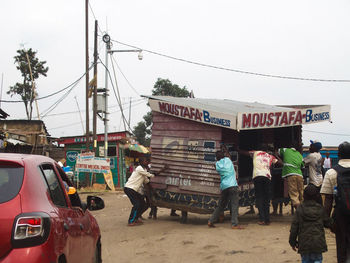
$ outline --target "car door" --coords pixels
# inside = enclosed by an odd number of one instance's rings
[[[40,167],[48,187],[52,203],[57,216],[53,218],[53,225],[57,226],[54,231],[55,244],[57,244],[56,250],[60,251],[60,253],[64,253],[68,262],[85,262],[82,260],[83,254],[81,251],[81,239],[82,231],[79,220],[80,214],[70,206],[67,196],[58,175],[55,170],[53,164],[42,164]]]
[[[89,213],[85,210],[84,210],[78,193],[73,193],[75,194],[68,195],[72,210],[73,210],[76,216],[76,223],[78,224],[80,231],[81,249],[80,258],[81,262],[91,262],[93,259],[95,251],[95,242],[94,238],[92,234],[90,218]],[[72,186],[72,184],[65,173],[62,168],[56,165],[56,169],[58,173],[61,178],[68,186]]]

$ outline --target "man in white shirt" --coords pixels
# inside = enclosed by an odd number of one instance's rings
[[[143,222],[139,219],[146,206],[147,206],[143,196],[140,193],[140,189],[144,183],[148,183],[150,178],[155,176],[147,171],[149,161],[145,157],[139,158],[140,165],[135,169],[125,185],[124,190],[125,193],[129,198],[133,206],[128,220],[128,226],[134,226],[142,223]]]
[[[350,221],[349,217],[343,214],[339,209],[340,208],[335,207],[333,214],[335,225],[336,244],[337,250],[337,255],[338,263],[346,263],[350,262]],[[334,170],[338,167],[333,167],[326,172],[322,186],[320,192],[322,194],[325,196],[324,205],[327,215],[330,216],[332,210],[334,189],[337,187],[337,178],[338,174],[336,170]],[[339,161],[338,165],[344,168],[350,168],[350,142],[344,142],[338,146],[338,151]]]
[[[308,165],[309,177],[309,184],[312,184],[319,188],[321,187],[323,179],[322,173],[322,169],[321,168],[323,164],[323,159],[320,153],[321,147],[322,149],[322,145],[320,142],[314,141],[309,141],[311,142],[309,150],[310,154],[303,159],[304,162],[307,167]]]

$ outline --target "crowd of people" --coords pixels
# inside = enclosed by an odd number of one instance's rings
[[[311,141],[308,155],[303,158],[301,145],[292,145],[295,147],[277,149],[271,153],[263,144],[257,150],[247,151],[236,148],[239,154],[251,157],[253,162],[253,172],[252,176],[255,192],[256,206],[258,210],[258,224],[264,226],[270,225],[270,212],[271,165],[282,166],[282,179],[288,186],[288,193],[293,207],[296,211],[291,225],[289,242],[293,250],[298,251],[301,255],[302,262],[322,262],[322,253],[327,251],[324,227],[328,227],[336,234],[337,257],[338,263],[350,263],[350,143],[344,142],[338,146],[339,164],[333,167],[328,153],[324,159],[321,154],[322,144],[316,141]],[[238,180],[236,171],[228,153],[224,148],[216,152],[215,168],[220,176],[220,187],[221,193],[218,205],[208,220],[208,227],[214,227],[220,216],[227,207],[229,207],[231,216],[231,228],[240,230],[245,228],[238,223],[238,203],[239,199]],[[155,176],[149,172],[149,160],[145,158],[140,158],[140,164],[133,172],[124,188],[124,192],[129,198],[133,206],[128,221],[129,227],[142,224],[141,217],[150,204],[142,186]],[[304,184],[303,170],[305,166],[308,171],[308,182],[306,188]],[[156,207],[151,207],[150,218],[156,218]],[[171,215],[177,215],[173,209]],[[320,195],[324,195],[324,202]],[[161,172],[168,167],[164,166]],[[333,210],[334,200],[336,205]]]

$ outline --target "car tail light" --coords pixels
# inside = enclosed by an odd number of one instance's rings
[[[14,233],[14,239],[17,240],[28,238],[36,236],[44,234],[43,233],[43,225],[42,227],[43,218],[39,217],[21,217],[17,219],[17,221]]]
[[[34,213],[27,213],[18,215],[15,219],[13,228],[12,237],[12,243],[13,247],[17,248],[22,247],[35,246],[43,243],[47,240],[50,230],[50,218],[47,214],[40,212],[36,212]]]

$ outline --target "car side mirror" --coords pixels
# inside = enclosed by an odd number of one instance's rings
[[[105,206],[103,199],[99,197],[95,196],[88,196],[87,199],[87,209],[91,211],[98,210],[100,210],[104,208]]]

